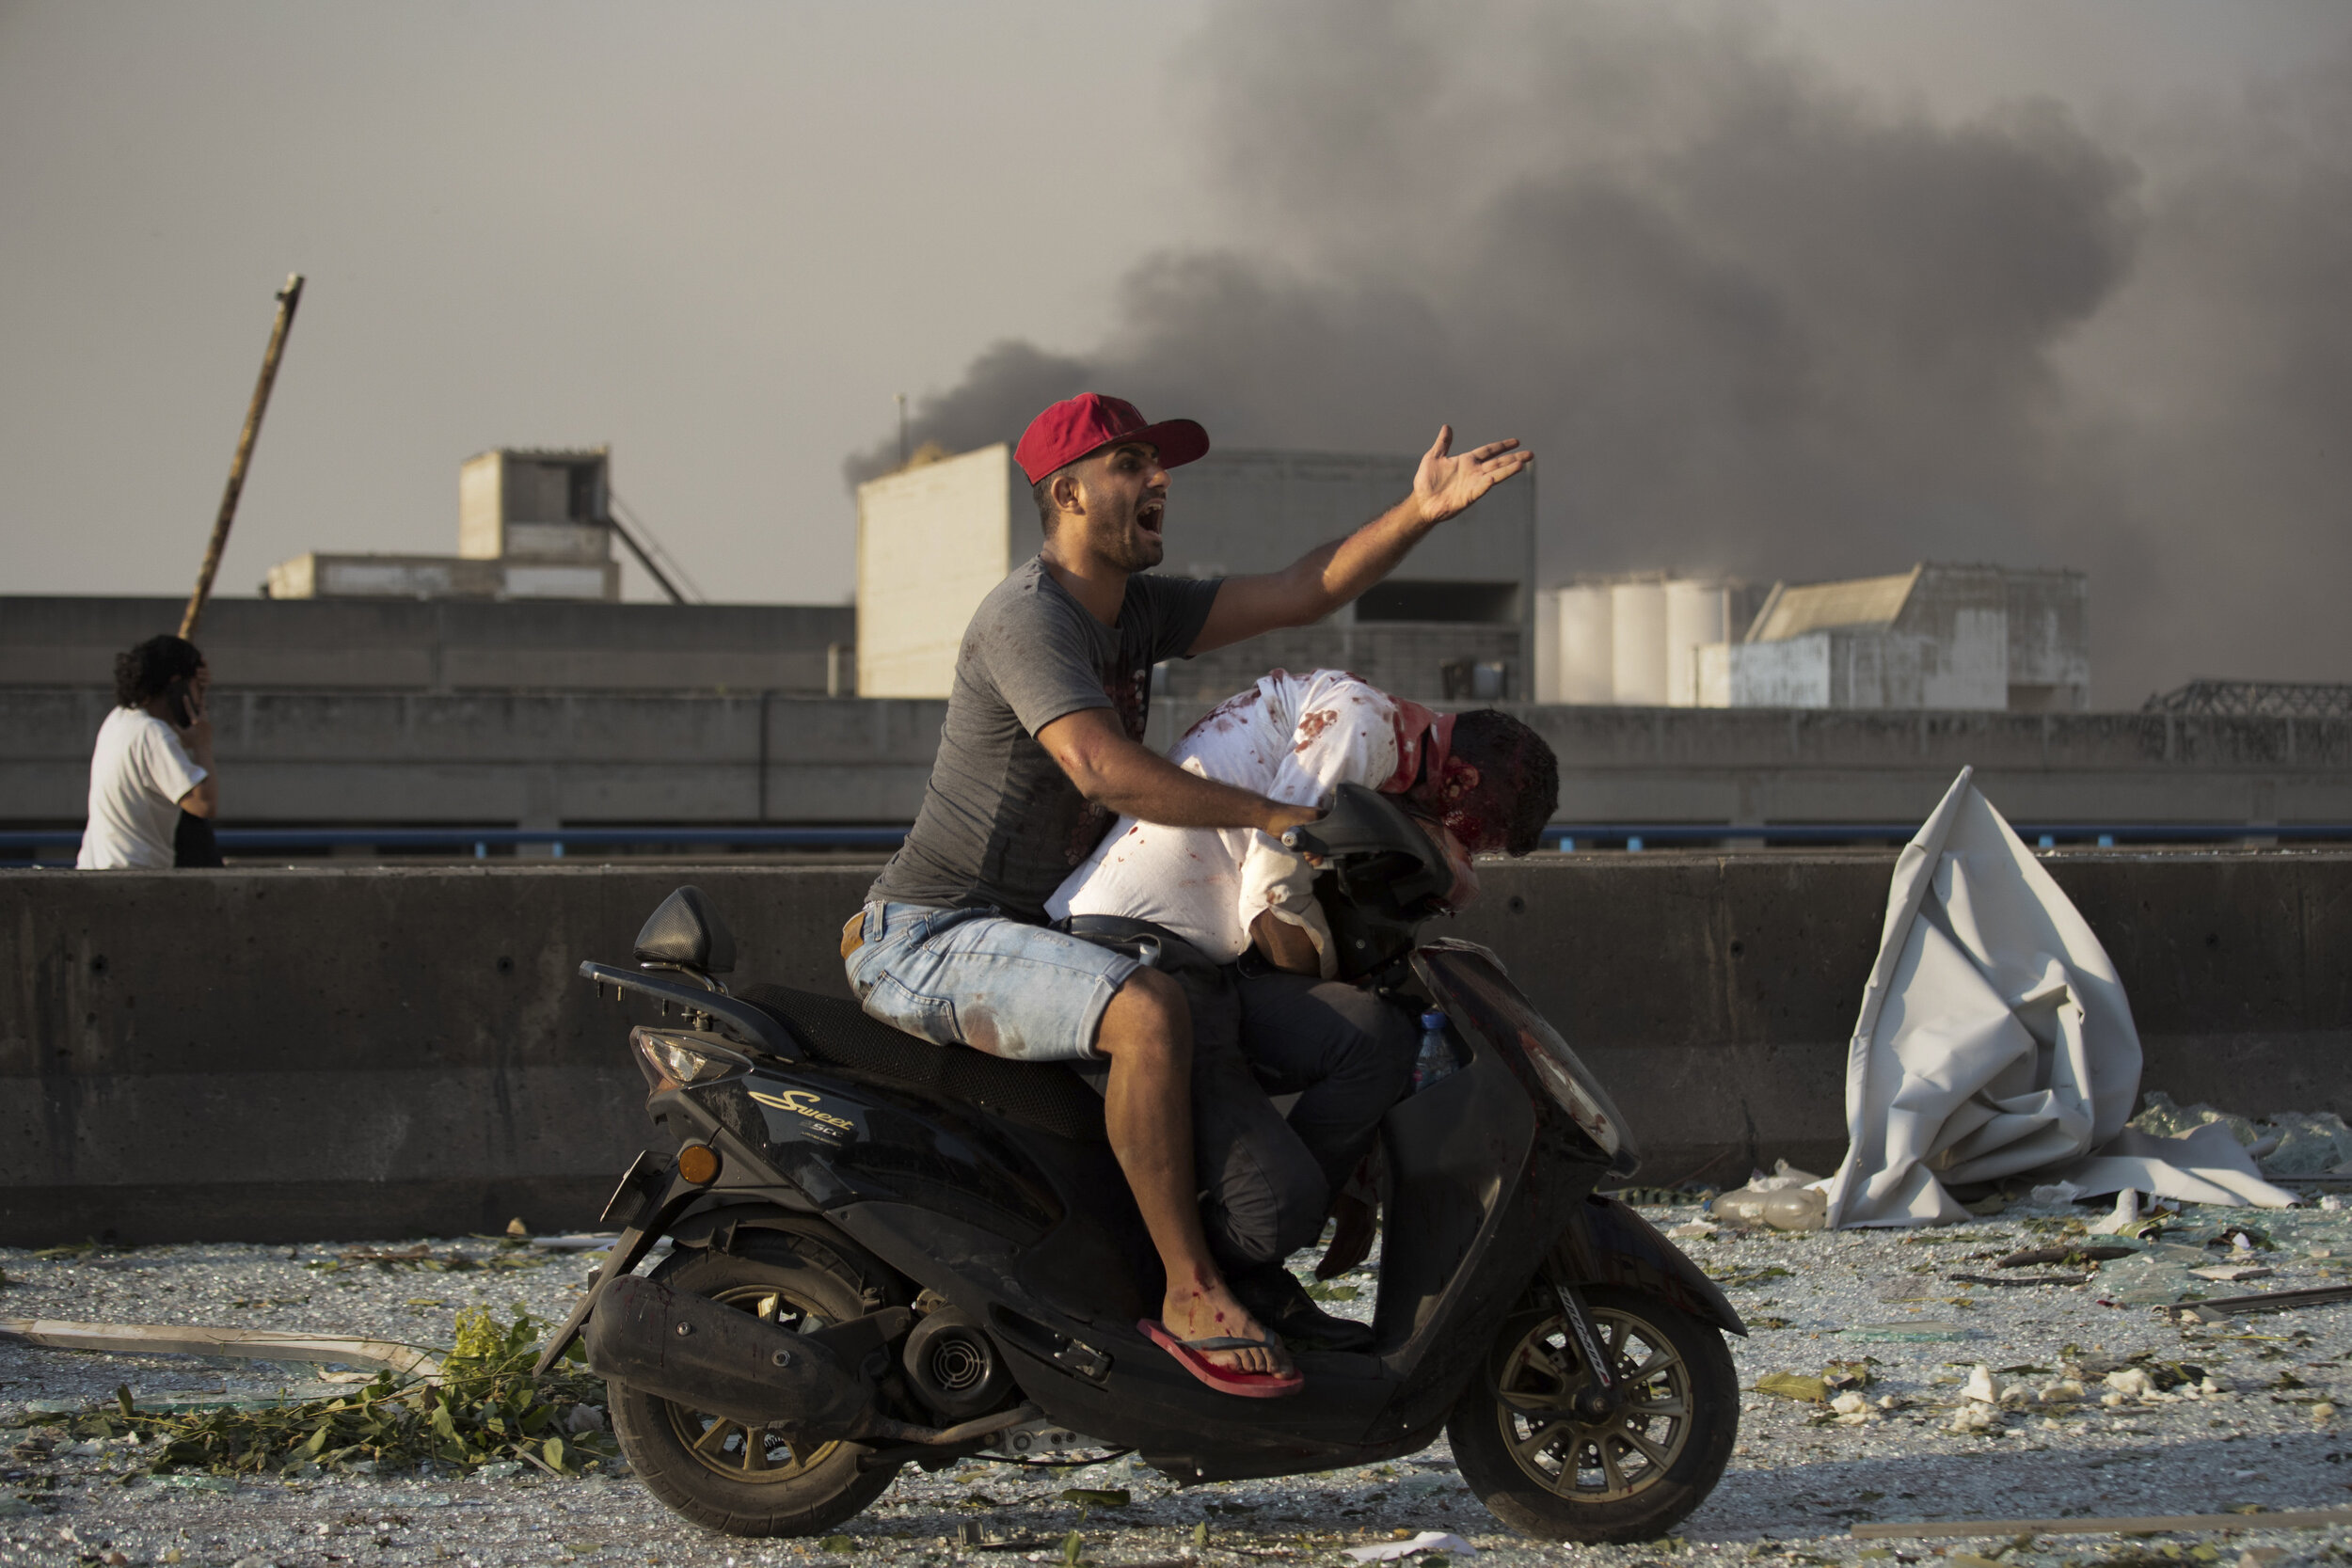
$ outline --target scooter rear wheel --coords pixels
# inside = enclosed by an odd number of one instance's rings
[[[1617,1410],[1593,1420],[1576,1411],[1573,1401],[1593,1380],[1558,1308],[1535,1294],[1507,1319],[1497,1335],[1482,1374],[1465,1390],[1449,1419],[1448,1432],[1458,1468],[1474,1494],[1505,1524],[1528,1535],[1589,1544],[1657,1540],[1704,1501],[1721,1479],[1736,1437],[1739,1405],[1736,1370],[1721,1334],[1653,1296],[1624,1289],[1594,1287],[1583,1293],[1626,1398]]]
[[[644,1484],[671,1509],[701,1524],[733,1535],[758,1537],[817,1534],[855,1516],[892,1483],[898,1466],[861,1469],[866,1447],[846,1441],[797,1448],[777,1435],[697,1411],[637,1389],[610,1384],[612,1425],[623,1453]],[[655,1271],[655,1278],[804,1333],[864,1315],[870,1289],[893,1297],[895,1283],[884,1267],[845,1241],[777,1231],[744,1231],[732,1251],[681,1248]]]

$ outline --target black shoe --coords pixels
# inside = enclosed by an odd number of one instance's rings
[[[1279,1335],[1288,1345],[1300,1350],[1351,1352],[1368,1349],[1375,1339],[1373,1325],[1332,1315],[1319,1307],[1287,1268],[1277,1263],[1228,1277],[1228,1284],[1238,1300],[1263,1327]]]

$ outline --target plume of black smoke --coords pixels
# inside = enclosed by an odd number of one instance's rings
[[[1544,574],[1661,565],[1797,578],[1895,570],[1919,558],[2090,568],[2102,698],[2130,701],[2210,657],[2236,673],[2344,673],[2352,632],[2280,625],[2250,591],[2199,648],[2161,624],[2223,561],[2243,559],[2245,428],[2283,399],[2304,412],[2283,432],[2259,535],[2352,564],[2342,503],[2352,457],[2337,438],[2352,391],[2342,294],[2352,246],[2341,90],[2278,104],[2251,141],[2287,158],[2265,182],[2243,177],[2258,148],[2220,136],[2175,191],[2152,192],[2134,160],[2092,138],[2056,104],[2026,103],[1960,125],[1889,107],[1829,79],[1743,10],[1708,13],[1599,2],[1438,8],[1313,0],[1222,11],[1192,49],[1215,166],[1252,246],[1147,259],[1124,281],[1117,332],[1077,356],[1000,343],[915,414],[914,435],[957,450],[1012,437],[1045,403],[1090,387],[1203,420],[1222,445],[1418,451],[1442,419],[1472,439],[1518,434],[1538,452]],[[2150,363],[2146,341],[2169,334],[2208,363]],[[2200,387],[2184,406],[2135,407],[2155,386]],[[889,467],[888,442],[848,464],[853,481]],[[2212,309],[2209,293],[2258,287],[2263,299]],[[2301,567],[2281,560],[2264,580],[2297,592]],[[2315,161],[2335,182],[2295,199]]]

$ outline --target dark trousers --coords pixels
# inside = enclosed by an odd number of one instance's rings
[[[1381,1115],[1405,1090],[1415,1043],[1410,1023],[1395,1009],[1353,988],[1282,974],[1243,976],[1234,966],[1216,964],[1180,939],[1147,923],[1104,916],[1081,916],[1065,923],[1071,932],[1143,957],[1179,984],[1185,995],[1193,1022],[1192,1104],[1196,1169],[1206,1237],[1220,1265],[1235,1275],[1276,1263],[1318,1239],[1334,1193],[1372,1145]],[[1287,1120],[1268,1096],[1305,1091]],[[1100,1090],[1107,1078],[1106,1065],[1078,1068]]]
[[[1418,1038],[1415,1022],[1405,1010],[1359,987],[1271,970],[1259,970],[1246,958],[1238,983],[1242,1015],[1240,1046],[1259,1083],[1270,1096],[1300,1095],[1287,1115],[1288,1127],[1314,1159],[1331,1193],[1338,1192],[1374,1145],[1382,1116],[1407,1092]]]

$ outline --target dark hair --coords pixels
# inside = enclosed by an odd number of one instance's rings
[[[1041,530],[1050,534],[1058,515],[1058,510],[1052,496],[1052,486],[1057,479],[1072,472],[1077,465],[1074,461],[1042,477],[1032,487],[1033,499],[1038,509]]]
[[[1513,857],[1527,854],[1537,847],[1541,832],[1557,809],[1558,773],[1556,755],[1543,737],[1520,721],[1497,709],[1479,709],[1458,714],[1454,729],[1451,754],[1478,768],[1481,780],[1470,800],[1487,808],[1488,816],[1505,826],[1505,849]]]
[[[119,706],[138,707],[164,694],[175,679],[193,678],[205,660],[194,643],[172,634],[158,634],[117,656],[114,668],[115,693]]]

